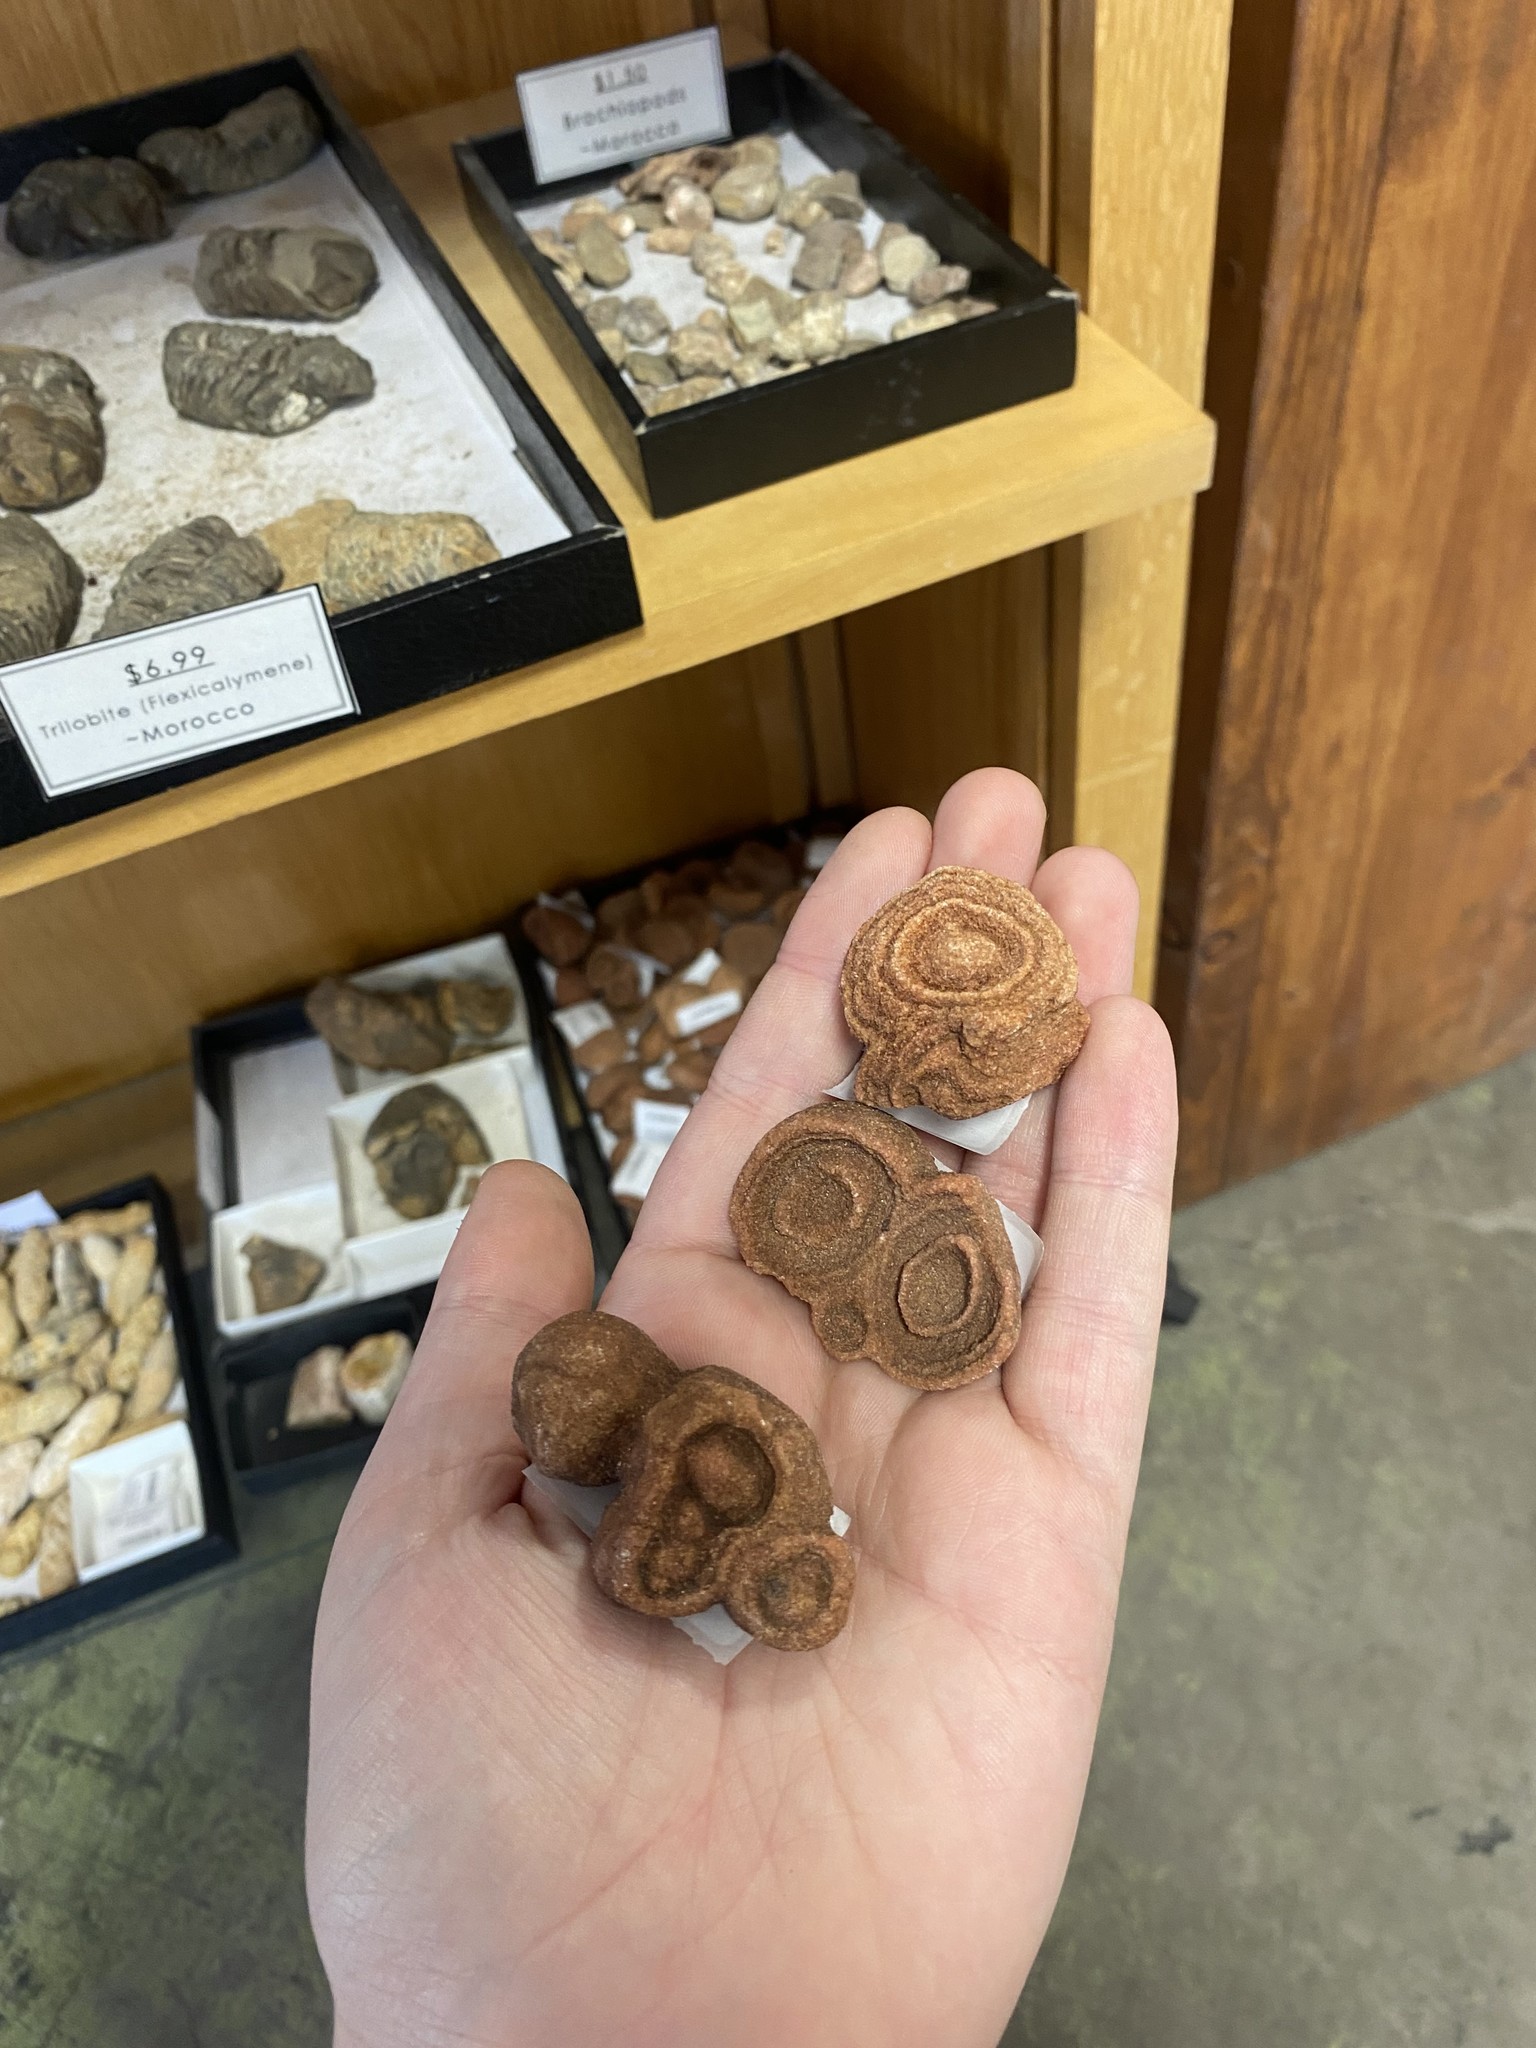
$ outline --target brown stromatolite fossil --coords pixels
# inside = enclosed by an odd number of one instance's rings
[[[453,1034],[442,1018],[431,989],[396,991],[375,990],[328,976],[315,985],[304,1002],[308,1021],[333,1049],[363,1068],[386,1071],[425,1072],[447,1063]]]
[[[746,1265],[777,1280],[810,1308],[813,1328],[828,1352],[837,1360],[871,1359],[892,1377],[917,1389],[938,1390],[964,1385],[1002,1364],[1019,1340],[1021,1288],[1016,1264],[996,1200],[974,1176],[941,1171],[920,1138],[903,1123],[860,1104],[827,1101],[792,1116],[770,1130],[753,1151],[737,1180],[730,1203],[730,1222]]]
[[[523,914],[522,927],[525,935],[543,957],[557,968],[573,965],[584,956],[592,942],[591,925],[567,909],[555,904],[540,902],[529,907]]]
[[[598,1310],[573,1312],[545,1326],[524,1349],[516,1364],[512,1389],[512,1418],[529,1457],[551,1476],[582,1485],[599,1486],[617,1481],[622,1459],[645,1411],[681,1381],[681,1370],[636,1326]]]
[[[1038,900],[1024,886],[978,870],[947,865],[892,899],[861,926],[848,949],[842,973],[842,994],[848,1026],[866,1047],[855,1084],[858,1101],[884,1108],[926,1107],[948,1118],[965,1119],[1016,1101],[1057,1080],[1082,1047],[1089,1015],[1077,1000],[1077,965],[1067,940]]]
[[[775,1649],[812,1649],[832,1640],[846,1621],[855,1576],[852,1553],[829,1529],[831,1489],[815,1437],[801,1418],[756,1383],[719,1366],[683,1373],[636,1327],[597,1311],[568,1315],[538,1334],[519,1359],[513,1381],[513,1418],[526,1447],[542,1469],[585,1485],[619,1479],[620,1490],[598,1526],[590,1556],[597,1584],[614,1602],[642,1614],[679,1618],[722,1603],[738,1626]]]
[[[83,367],[71,357],[56,351],[0,344],[0,505],[23,511],[52,510],[85,497],[99,485],[106,462],[99,393]]]

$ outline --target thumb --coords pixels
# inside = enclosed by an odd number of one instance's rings
[[[514,1497],[525,1460],[510,1419],[510,1381],[517,1356],[538,1328],[560,1315],[592,1305],[593,1265],[586,1223],[575,1194],[553,1171],[530,1162],[506,1162],[486,1171],[445,1265],[413,1364],[357,1488],[371,1506],[382,1505],[382,1495],[405,1492],[414,1529],[493,1511]]]

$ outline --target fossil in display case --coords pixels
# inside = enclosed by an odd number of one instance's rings
[[[85,157],[44,162],[27,173],[6,206],[6,236],[22,254],[50,261],[65,261],[87,255],[104,254],[165,239],[169,232],[159,187],[146,168],[128,158]]]
[[[480,1130],[459,1099],[433,1082],[408,1087],[390,1098],[377,1113],[364,1136],[364,1151],[372,1164],[379,1189],[392,1209],[410,1221],[440,1213],[448,1204],[462,1168],[489,1165],[492,1156]]]
[[[290,1430],[333,1428],[360,1421],[378,1428],[387,1418],[413,1359],[413,1345],[404,1332],[388,1330],[361,1338],[347,1350],[337,1344],[322,1345],[305,1356],[295,1369],[286,1403],[284,1426]]]
[[[183,322],[172,328],[164,340],[163,368],[166,393],[180,415],[212,427],[274,437],[302,431],[339,407],[362,402],[374,394],[373,370],[366,359],[334,338],[208,322]]]
[[[261,529],[261,537],[282,563],[285,589],[318,582],[328,610],[336,614],[495,562],[499,551],[485,529],[465,514],[440,512],[395,514],[361,511],[344,498],[318,501]]]
[[[225,519],[208,514],[160,536],[129,562],[116,583],[103,625],[94,637],[100,640],[249,601],[275,589],[281,577],[281,567],[256,536],[238,536]]]
[[[276,87],[232,112],[210,128],[177,127],[157,131],[142,142],[136,151],[141,164],[149,166],[171,193],[179,197],[233,194],[272,182],[300,167],[320,147],[322,131],[318,116],[307,100],[291,87]]]
[[[99,485],[106,465],[100,396],[88,374],[76,360],[57,351],[0,344],[0,505],[26,511],[53,510],[86,496]]]
[[[945,262],[930,242],[896,222],[884,222],[866,242],[867,204],[855,171],[818,172],[797,185],[786,185],[779,139],[759,133],[725,146],[709,145],[659,155],[617,180],[618,204],[592,193],[573,202],[555,228],[537,225],[531,237],[649,414],[670,413],[737,387],[748,387],[995,310],[991,301],[969,297],[970,271]],[[651,294],[613,295],[635,272],[624,242],[639,233],[645,254],[684,259],[719,306],[673,325]],[[850,328],[846,307],[883,289],[879,327]],[[752,267],[757,260],[787,256],[791,234],[804,238],[792,258],[788,288]]]
[[[180,1361],[169,1317],[150,1204],[138,1201],[116,1211],[82,1211],[58,1223],[31,1228],[15,1240],[0,1239],[0,1579],[14,1580],[35,1568],[35,1591],[6,1596],[21,1605],[62,1592],[77,1581],[68,1484],[76,1460],[171,1419],[167,1411],[180,1382]]]
[[[333,1050],[361,1067],[383,1071],[426,1072],[447,1062],[454,1033],[442,1016],[431,981],[409,990],[380,990],[328,976],[315,985],[305,1000],[305,1016]]]
[[[84,580],[79,566],[39,523],[22,513],[0,514],[0,666],[49,653],[66,644],[78,616]]]
[[[325,227],[224,227],[203,237],[192,282],[203,309],[216,316],[340,320],[358,311],[378,285],[378,269],[370,247],[354,234]]]
[[[830,1642],[847,1620],[855,1578],[853,1552],[828,1528],[834,1506],[824,1463],[810,1427],[789,1407],[745,1376],[713,1365],[684,1373],[636,1326],[598,1311],[578,1311],[544,1327],[519,1356],[511,1389],[513,1421],[534,1463],[552,1477],[583,1485],[619,1484],[592,1539],[591,1564],[596,1583],[611,1600],[640,1614],[677,1618],[722,1605],[741,1629],[773,1648],[806,1651]]]
[[[311,1297],[326,1271],[326,1262],[307,1249],[254,1235],[239,1247],[246,1264],[256,1315],[264,1315],[298,1305]]]

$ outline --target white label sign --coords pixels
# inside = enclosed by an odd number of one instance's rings
[[[700,998],[677,1009],[674,1015],[674,1027],[678,1038],[688,1037],[737,1014],[742,1008],[741,996],[736,990],[727,990]]]
[[[638,158],[731,134],[718,30],[710,27],[527,73],[516,81],[535,176],[541,184],[619,165]]]
[[[47,798],[123,779],[359,710],[334,642],[318,590],[308,586],[169,625],[75,647],[0,670],[0,700]]]
[[[656,1102],[641,1097],[633,1105],[633,1133],[637,1144],[668,1146],[680,1131],[690,1112],[690,1105]]]

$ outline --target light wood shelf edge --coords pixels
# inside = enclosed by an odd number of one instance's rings
[[[468,221],[446,145],[454,138],[493,126],[505,102],[499,95],[376,129],[374,143],[486,316],[629,531],[646,624],[638,631],[249,764],[0,852],[0,898],[10,897],[135,853],[672,673],[1107,523],[1145,507],[1202,490],[1210,478],[1215,430],[1206,417],[1087,320],[1080,322],[1079,375],[1072,390],[668,521],[651,520]]]

